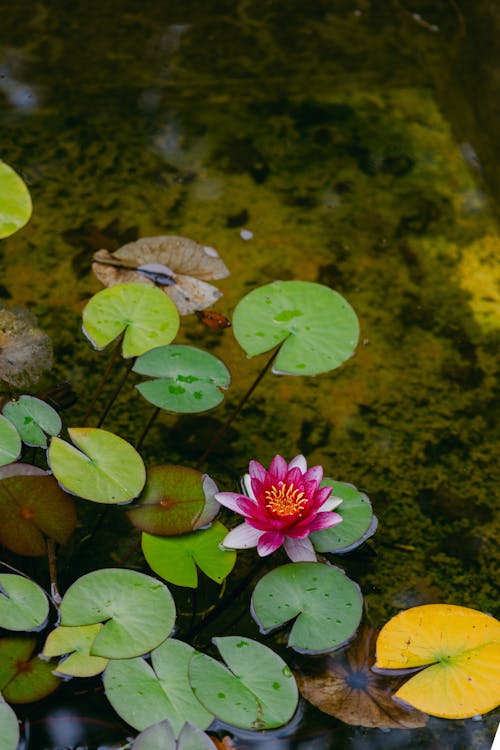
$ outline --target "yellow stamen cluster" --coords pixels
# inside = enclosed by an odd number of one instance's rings
[[[308,501],[303,492],[294,487],[293,483],[288,485],[280,481],[277,486],[273,486],[269,489],[265,491],[266,507],[269,511],[279,517],[295,515],[301,516],[305,506],[307,505]]]

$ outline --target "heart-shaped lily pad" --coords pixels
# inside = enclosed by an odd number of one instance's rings
[[[131,750],[214,750],[215,746],[210,737],[199,729],[188,723],[184,725],[180,733],[177,742],[172,726],[167,719],[149,727],[139,734],[135,740]]]
[[[298,689],[292,673],[283,660],[269,648],[251,639],[235,636],[215,638],[214,642],[228,667],[202,653],[195,653],[190,661],[189,672],[190,682],[196,696],[218,719],[230,725],[245,729],[271,729],[286,724],[292,717],[298,704]]]
[[[323,553],[327,552],[346,553],[357,547],[376,532],[377,520],[372,511],[372,507],[369,499],[365,494],[360,492],[352,485],[325,478],[321,486],[332,486],[332,495],[342,499],[342,503],[335,509],[342,517],[342,523],[328,529],[311,533],[310,538],[316,550]]]
[[[218,405],[223,399],[223,391],[230,385],[230,373],[219,359],[208,353],[195,347],[182,345],[171,345],[157,348],[142,355],[136,362],[133,371],[157,379],[136,385],[140,393],[152,404],[166,410],[179,413],[196,413],[210,409]]]
[[[46,595],[40,587],[29,579],[16,574],[0,574],[0,627],[14,631],[25,631],[40,630],[44,625],[48,617],[49,605]]]
[[[418,709],[434,716],[446,718],[466,718],[486,713],[500,704],[500,621],[476,610],[450,604],[430,604],[412,608],[396,615],[382,628],[377,641],[377,655],[376,668],[382,670],[408,670],[420,667],[426,667],[415,674],[396,692],[395,696]]]
[[[16,714],[10,706],[0,697],[0,746],[5,750],[16,750],[20,739],[19,726]]]
[[[188,667],[194,649],[186,643],[172,639],[168,639],[151,653],[151,667],[144,659],[112,660],[103,675],[103,680],[106,694],[116,712],[129,724],[140,730],[165,719],[170,721],[176,737],[187,720],[201,729],[208,727],[213,719],[213,715],[196,699],[191,688],[188,677]]]
[[[92,625],[71,627],[59,626],[48,635],[43,652],[44,657],[51,657],[65,655],[69,655],[60,661],[55,671],[56,674],[63,676],[90,677],[101,673],[106,667],[109,660],[105,658],[90,655],[90,651],[97,635],[103,626],[100,622]]]
[[[16,470],[16,475],[0,479],[0,543],[18,554],[32,556],[39,556],[47,553],[45,536],[61,544],[66,543],[74,530],[77,520],[74,502],[59,486],[53,476],[43,472],[39,475],[18,474]]]
[[[272,371],[279,374],[313,375],[335,369],[353,354],[359,337],[359,325],[355,312],[343,297],[328,287],[315,283],[300,281],[278,281],[255,289],[241,300],[234,311],[233,324],[234,335],[248,356],[255,356],[282,344]]]
[[[4,238],[9,236],[17,231],[28,222],[32,211],[32,204],[29,192],[24,182],[18,174],[9,166],[5,162],[0,162],[0,238]]]
[[[81,626],[104,622],[103,628],[97,633],[90,651],[91,655],[114,659],[127,659],[138,656],[151,650],[160,644],[170,633],[175,623],[175,604],[168,588],[158,580],[138,572],[130,570],[110,568],[94,571],[79,578],[67,591],[63,598],[60,609],[61,625],[68,626]]]
[[[108,431],[96,428],[69,428],[68,433],[76,448],[59,438],[53,438],[48,451],[48,460],[54,475],[66,491],[81,497],[99,503],[114,504],[128,502],[139,494],[145,483],[145,468],[141,457],[128,442]]]
[[[219,505],[214,498],[217,488],[214,482],[206,475],[192,468],[176,465],[162,465],[148,468],[146,484],[137,504],[127,512],[130,521],[138,528],[151,534],[162,536],[168,536],[188,533],[211,521],[218,511]],[[207,517],[206,505],[210,506],[211,510]]]
[[[33,656],[37,641],[34,637],[15,636],[0,639],[0,690],[7,701],[14,704],[23,704],[40,700],[55,691],[60,683],[60,679],[52,673],[54,663],[41,659],[37,656]]]
[[[197,566],[210,578],[220,584],[231,571],[236,561],[236,553],[232,550],[220,550],[220,545],[228,530],[219,522],[214,522],[210,528],[174,537],[163,537],[151,535],[147,533],[142,533],[142,549],[147,562],[156,573],[166,580],[180,586],[196,588],[198,584]]]
[[[23,442],[31,446],[40,446],[44,447],[47,445],[46,434],[52,436],[58,435],[61,429],[61,420],[57,412],[48,404],[40,399],[27,395],[21,395],[18,400],[7,402],[3,408],[3,414],[16,428]]]
[[[22,441],[16,429],[8,419],[1,415],[0,416],[0,467],[11,463],[17,460],[21,453]]]
[[[362,612],[362,598],[358,585],[352,581],[339,568],[315,562],[304,562],[284,565],[273,570],[264,576],[257,584],[252,595],[251,606],[252,614],[264,634],[296,618],[288,638],[288,645],[297,651],[307,653],[319,653],[333,650],[348,640],[355,632],[360,623]]]
[[[139,283],[130,283],[117,285],[100,291],[90,299],[83,311],[83,331],[96,349],[102,349],[124,332],[122,351],[125,358],[138,356],[154,348],[169,344],[176,336],[179,326],[179,314],[174,304],[160,289]]]

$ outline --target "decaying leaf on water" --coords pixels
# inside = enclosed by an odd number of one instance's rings
[[[375,646],[378,634],[375,629],[365,626],[347,650],[336,654],[327,656],[318,661],[311,662],[295,673],[299,688],[304,698],[325,713],[333,716],[350,725],[387,728],[415,728],[425,726],[428,717],[420,712],[403,706],[394,700],[392,696],[406,678],[392,677],[373,673],[371,669],[375,661]]]
[[[42,372],[52,367],[52,345],[47,334],[40,330],[37,326],[37,319],[30,311],[21,307],[14,307],[10,309],[0,306],[0,379],[15,387],[25,387],[38,380]]]
[[[230,273],[215,249],[200,245],[186,237],[164,236],[142,238],[134,242],[128,243],[112,253],[103,249],[95,253],[92,265],[93,272],[106,287],[129,282],[138,282],[158,286],[172,299],[181,315],[187,315],[211,306],[223,295],[221,291],[207,282],[207,280],[224,278]]]

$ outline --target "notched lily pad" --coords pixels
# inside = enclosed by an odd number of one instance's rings
[[[1,415],[0,416],[0,467],[11,463],[17,461],[21,454],[22,442],[17,430],[7,418]]]
[[[52,673],[55,665],[53,662],[45,661],[33,655],[37,642],[35,637],[16,636],[0,639],[0,690],[7,701],[13,704],[21,704],[33,702],[46,697],[56,690],[61,680]]]
[[[215,746],[210,737],[199,729],[189,723],[184,724],[177,741],[171,724],[167,719],[149,727],[139,734],[135,740],[131,750],[214,750]]]
[[[46,435],[54,436],[59,434],[62,426],[61,420],[57,412],[48,404],[40,399],[27,395],[21,395],[17,401],[9,401],[3,408],[2,413],[16,428],[23,442],[30,446],[43,447],[47,445]]]
[[[311,533],[310,538],[316,550],[322,552],[347,553],[360,545],[375,533],[377,526],[377,520],[373,513],[369,498],[365,494],[360,492],[352,485],[325,478],[321,486],[332,486],[332,495],[343,500],[336,510],[342,517],[342,523],[328,529]]]
[[[49,609],[49,604],[45,593],[39,586],[29,579],[16,574],[0,574],[0,628],[15,631],[30,631],[39,630],[43,627],[47,620]]]
[[[0,239],[10,236],[27,223],[30,218],[32,211],[32,203],[28,188],[20,176],[9,166],[4,162],[0,160]]]
[[[97,635],[103,626],[100,622],[93,625],[72,627],[61,626],[54,629],[47,637],[43,652],[44,657],[52,657],[66,655],[64,659],[60,660],[54,672],[58,675],[64,676],[89,677],[99,674],[108,666],[109,659],[91,655],[90,651]]]
[[[14,710],[0,697],[0,746],[5,750],[17,750],[20,737],[18,720]]]

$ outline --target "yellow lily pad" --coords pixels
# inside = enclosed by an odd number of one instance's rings
[[[90,651],[97,635],[103,627],[102,622],[90,625],[70,627],[66,626],[60,626],[54,629],[48,636],[44,647],[43,656],[48,657],[66,655],[59,663],[54,673],[63,676],[90,677],[99,674],[107,667],[109,660],[103,657],[91,655]]]

